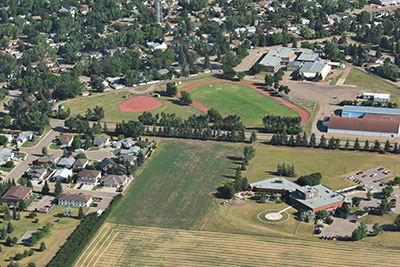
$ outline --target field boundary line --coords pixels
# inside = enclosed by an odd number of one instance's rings
[[[107,250],[114,240],[119,234],[119,233],[117,230],[111,239],[108,244],[96,258],[97,258],[95,262],[94,262],[92,266],[96,266],[97,263],[102,256],[105,251]],[[104,245],[107,240],[108,242],[108,240],[107,238],[104,242]],[[101,247],[98,250],[99,252],[102,247]]]
[[[97,243],[97,244],[91,252],[92,253],[89,253],[87,257],[86,257],[88,261],[88,264],[84,264],[83,266],[95,266],[90,264],[96,257],[101,250],[101,249],[104,245],[106,241],[113,237],[113,232],[114,234],[115,229],[111,229],[111,232],[106,232]]]

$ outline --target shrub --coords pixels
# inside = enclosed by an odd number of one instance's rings
[[[299,177],[297,181],[298,184],[304,186],[304,185],[308,185],[312,186],[320,184],[322,177],[321,173],[317,172],[319,173],[314,173],[307,175]]]

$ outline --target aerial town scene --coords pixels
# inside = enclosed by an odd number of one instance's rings
[[[400,266],[400,196],[400,0],[3,0],[0,4],[0,266],[99,267],[114,266]]]

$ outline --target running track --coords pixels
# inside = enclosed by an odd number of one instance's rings
[[[309,118],[309,114],[304,110],[280,97],[272,96],[267,92],[261,89],[256,87],[255,85],[244,82],[238,81],[234,81],[219,80],[215,81],[209,81],[197,83],[189,86],[183,89],[184,91],[188,92],[194,88],[202,85],[220,83],[232,83],[239,84],[250,87],[259,92],[273,99],[290,108],[294,110],[300,115],[301,119],[301,125],[302,125],[307,122]],[[193,101],[192,105],[203,111],[207,112],[209,108],[205,106],[194,100]],[[180,93],[177,95],[180,96]]]

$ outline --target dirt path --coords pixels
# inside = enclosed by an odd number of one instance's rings
[[[336,85],[343,85],[352,69],[352,67],[348,65],[346,65],[344,72],[342,74],[341,78],[337,81]]]
[[[273,99],[290,108],[294,110],[300,115],[301,119],[301,125],[302,125],[308,121],[309,117],[309,116],[308,112],[293,104],[280,97],[272,96],[267,92],[263,90],[252,84],[240,81],[238,82],[223,80],[218,80],[216,81],[210,81],[202,82],[188,86],[188,87],[184,88],[184,91],[188,92],[194,88],[202,85],[218,83],[232,83],[239,84],[250,87],[259,92]],[[209,111],[207,107],[194,100],[193,101],[193,106],[202,110],[206,112]]]

